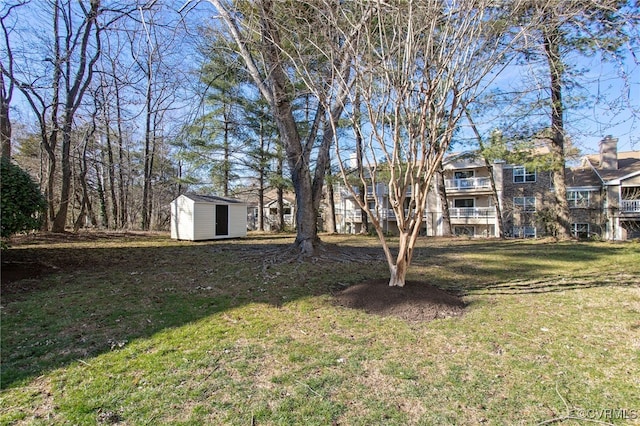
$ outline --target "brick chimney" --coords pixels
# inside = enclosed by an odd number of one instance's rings
[[[604,139],[600,141],[599,145],[600,149],[600,168],[604,170],[618,170],[618,162],[617,147],[618,139],[608,135]]]

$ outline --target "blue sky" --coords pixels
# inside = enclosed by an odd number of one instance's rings
[[[619,139],[618,146],[619,151],[640,150],[640,59],[630,53],[618,62],[602,60],[598,55],[591,58],[579,57],[573,58],[576,64],[577,81],[579,85],[570,91],[565,89],[563,95],[567,106],[571,101],[571,96],[580,95],[579,108],[568,108],[565,114],[565,128],[574,145],[578,147],[585,155],[599,152],[599,143],[607,134]],[[523,87],[538,87],[542,97],[548,97],[548,71],[542,67],[537,70],[527,64],[507,67],[491,85],[505,91],[521,91]],[[516,109],[507,105],[484,117],[476,123],[487,137],[494,128],[499,128],[507,115]],[[543,125],[548,125],[550,111],[543,110],[537,117],[533,115],[521,121],[534,123],[537,119]],[[466,137],[468,133],[465,129],[462,134]]]

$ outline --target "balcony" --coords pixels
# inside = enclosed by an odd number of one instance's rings
[[[465,191],[482,190],[486,190],[491,189],[491,183],[489,177],[480,177],[478,178],[471,178],[453,179],[449,179],[445,180],[445,188],[450,191]]]
[[[483,218],[493,218],[497,215],[494,207],[468,207],[466,208],[450,208],[449,210],[451,219],[472,218],[472,219]]]
[[[345,219],[347,222],[356,223],[362,223],[362,211],[358,208],[355,210],[347,211],[345,214]]]
[[[374,198],[374,195],[381,197],[388,195],[388,189],[386,185],[382,184],[379,184],[375,195],[373,186],[367,186],[366,191],[366,198],[370,199]],[[353,198],[353,194],[346,188],[342,188],[340,191],[343,198]],[[355,195],[358,196],[360,195],[360,187],[353,185],[352,189]],[[406,195],[410,195],[410,191],[408,191]]]
[[[640,200],[622,200],[620,206],[620,211],[626,213],[640,213]]]
[[[451,219],[475,219],[496,218],[496,212],[494,207],[474,207],[472,208],[450,208],[449,210]],[[383,209],[381,212],[380,219],[397,220],[396,215],[393,209]],[[427,218],[429,212],[425,211],[422,217]],[[405,209],[405,217],[407,217],[409,212]]]

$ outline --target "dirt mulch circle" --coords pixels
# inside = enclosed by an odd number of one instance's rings
[[[463,314],[466,305],[462,299],[443,290],[437,288],[425,282],[407,281],[404,287],[389,287],[388,280],[374,280],[352,286],[340,292],[335,295],[335,304],[349,308],[362,310],[370,314],[395,317],[412,322],[421,322],[444,318],[459,316]]]

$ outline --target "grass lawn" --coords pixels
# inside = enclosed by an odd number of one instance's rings
[[[640,245],[636,243],[555,243],[547,241],[420,240],[408,277],[462,295],[467,305],[464,315],[427,322],[409,322],[393,317],[382,317],[335,305],[331,296],[344,287],[389,275],[375,238],[323,235],[323,241],[371,256],[370,262],[339,259],[281,263],[277,257],[292,243],[293,237],[257,235],[241,240],[191,243],[171,241],[166,235],[99,235],[61,240],[24,239],[2,255],[10,260],[37,261],[54,269],[52,273],[3,285],[1,308],[1,359],[0,424],[228,424],[232,425],[583,424],[640,424]]]

